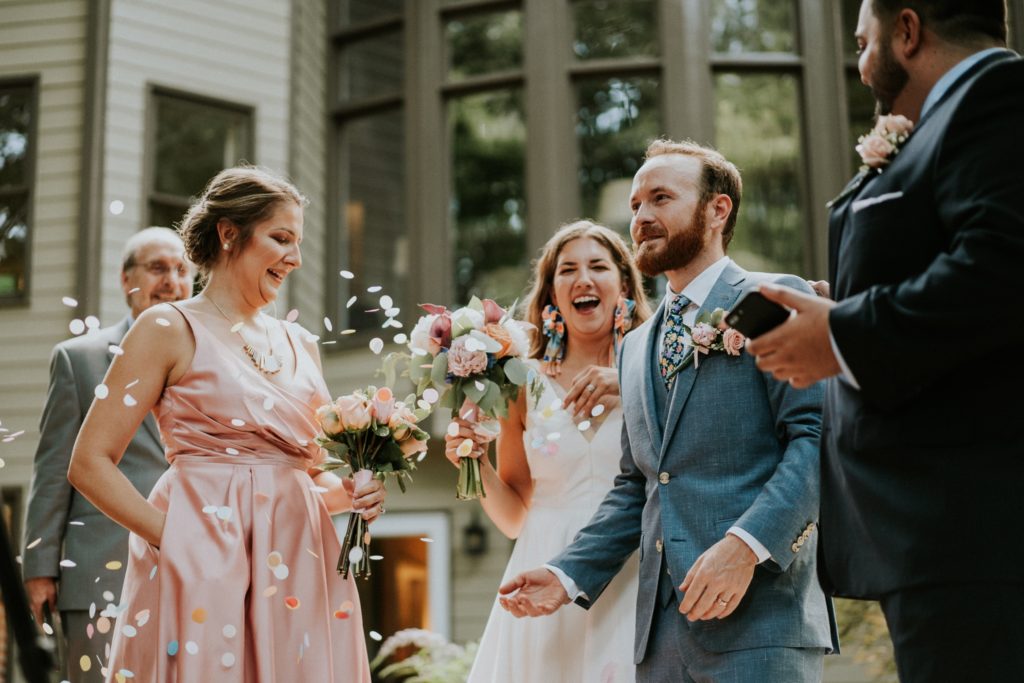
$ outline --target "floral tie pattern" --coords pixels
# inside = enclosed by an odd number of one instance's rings
[[[685,342],[685,337],[683,333],[683,314],[692,301],[680,293],[670,304],[664,325],[664,332],[659,363],[661,374],[667,389],[671,391],[675,378],[675,372],[681,365],[685,357],[688,346]]]

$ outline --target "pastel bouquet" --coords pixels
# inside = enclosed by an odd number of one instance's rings
[[[409,347],[413,356],[409,366],[409,374],[420,396],[431,390],[439,392],[438,405],[448,408],[465,420],[475,424],[477,432],[493,438],[497,433],[496,418],[507,416],[509,402],[515,400],[521,387],[528,383],[531,374],[523,359],[529,351],[528,324],[513,319],[508,312],[492,300],[473,297],[467,306],[451,311],[442,306],[421,304],[427,314],[420,318],[410,336]],[[474,444],[467,438],[459,447],[460,471],[456,492],[458,498],[464,500],[485,496],[477,458],[468,457]]]
[[[366,390],[357,390],[317,409],[316,416],[322,432],[315,440],[327,453],[326,460],[319,466],[324,472],[348,467],[357,489],[376,477],[383,480],[390,475],[396,479],[403,493],[406,489],[406,479],[411,480],[410,472],[415,469],[415,462],[425,456],[428,434],[417,426],[429,411],[413,408],[415,396],[411,396],[405,401],[396,401],[390,388],[369,386]],[[351,570],[356,577],[369,577],[371,573],[369,558],[370,535],[367,523],[356,510],[350,513],[337,570],[346,579]]]

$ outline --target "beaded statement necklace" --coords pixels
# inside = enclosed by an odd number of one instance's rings
[[[280,355],[274,353],[270,337],[269,328],[265,326],[267,341],[267,352],[262,352],[255,349],[242,333],[243,322],[237,322],[232,325],[231,331],[238,334],[243,342],[242,350],[258,371],[268,376],[272,376],[280,372],[283,367],[283,363]],[[206,297],[230,324],[232,321],[218,304],[206,294]]]

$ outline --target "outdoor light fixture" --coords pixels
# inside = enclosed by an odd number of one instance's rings
[[[463,529],[463,549],[466,555],[473,556],[479,556],[485,554],[488,548],[488,538],[487,529],[480,522],[479,514],[474,512],[471,520]]]

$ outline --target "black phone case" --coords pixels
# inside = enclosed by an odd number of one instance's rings
[[[750,290],[743,295],[726,315],[725,322],[730,326],[749,338],[755,338],[767,332],[786,321],[789,316],[789,311],[782,306],[767,299],[759,292],[755,290]]]

